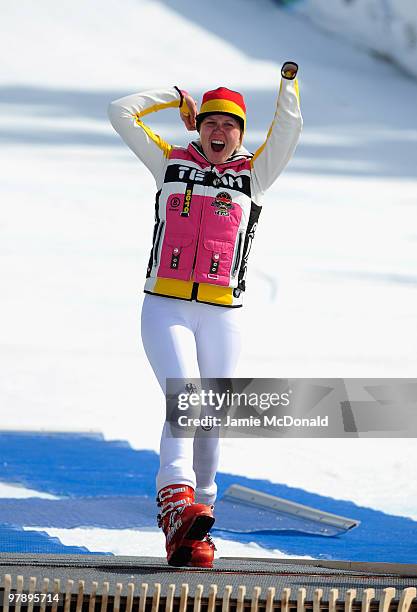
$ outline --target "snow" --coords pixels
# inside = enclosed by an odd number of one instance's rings
[[[308,16],[317,25],[345,38],[353,43],[378,53],[383,57],[395,62],[407,73],[417,77],[417,14],[415,3],[411,0],[360,0],[352,3],[345,0],[335,0],[330,3],[323,0],[305,0],[301,2],[295,2],[294,9]]]
[[[139,320],[143,282],[151,241],[154,193],[153,179],[112,131],[105,114],[109,100],[151,86],[177,83],[200,98],[203,91],[220,84],[243,91],[249,111],[246,144],[252,150],[261,143],[274,110],[281,61],[293,58],[300,64],[300,85],[305,125],[300,146],[286,171],[267,194],[249,265],[248,293],[243,312],[243,350],[237,377],[414,377],[416,370],[417,275],[415,271],[416,223],[416,82],[336,37],[328,37],[304,19],[265,0],[214,0],[209,6],[197,0],[191,12],[186,1],[86,0],[81,4],[48,0],[36,4],[23,0],[3,7],[0,140],[2,144],[1,170],[0,271],[3,292],[0,307],[0,427],[5,430],[102,431],[107,439],[125,439],[135,448],[158,450],[164,403],[140,343]],[[222,471],[266,479],[417,519],[416,443],[413,439],[307,440],[225,440],[220,467]],[[82,541],[98,548],[133,551],[133,535],[113,533],[114,541],[105,534],[84,532]],[[150,121],[165,138],[181,144],[188,140],[173,110]],[[267,260],[269,273],[261,273]]]
[[[18,483],[13,484],[9,483],[4,483],[0,482],[0,499],[7,499],[5,498],[13,499],[36,498],[53,500],[60,499],[53,495],[39,491],[27,488],[22,486]]]
[[[139,531],[126,529],[122,530],[110,530],[95,528],[58,529],[54,528],[36,527],[25,527],[25,531],[45,531],[49,536],[58,538],[65,546],[84,546],[91,552],[104,552],[109,551],[109,542],[112,542],[112,554],[121,555],[166,557],[164,539],[159,529]],[[215,558],[231,556],[242,556],[264,558],[299,558],[277,550],[266,549],[253,542],[246,544],[216,537],[216,549]],[[305,559],[312,559],[308,556],[304,556]]]

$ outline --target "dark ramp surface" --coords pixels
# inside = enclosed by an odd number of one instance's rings
[[[338,588],[338,598],[343,601],[349,589],[356,589],[356,600],[361,601],[364,589],[375,588],[375,600],[383,598],[383,590],[393,586],[396,590],[395,598],[399,598],[403,589],[417,587],[417,566],[382,565],[341,563],[335,563],[333,567],[324,567],[316,562],[305,563],[301,560],[284,560],[218,559],[213,569],[203,570],[196,568],[169,568],[163,559],[144,557],[102,557],[83,555],[10,555],[0,554],[0,576],[4,587],[4,575],[9,573],[14,581],[17,575],[22,575],[27,589],[29,577],[36,577],[38,586],[46,576],[52,581],[59,577],[64,593],[66,581],[70,579],[74,581],[73,593],[77,592],[79,579],[85,581],[84,592],[89,594],[93,581],[98,582],[98,593],[104,582],[109,582],[109,593],[114,594],[117,583],[122,583],[125,596],[128,583],[133,583],[137,593],[142,583],[148,583],[148,596],[152,596],[156,584],[161,585],[161,597],[166,596],[169,585],[174,584],[177,596],[183,583],[188,583],[190,595],[195,592],[197,585],[202,585],[207,596],[210,585],[216,584],[220,595],[227,585],[232,585],[235,595],[239,586],[244,585],[249,596],[257,585],[261,588],[260,599],[264,598],[268,588],[275,587],[279,601],[282,589],[291,588],[290,600],[296,599],[299,588],[306,588],[306,601],[312,601],[315,589],[323,588],[322,601],[328,601],[331,589]]]

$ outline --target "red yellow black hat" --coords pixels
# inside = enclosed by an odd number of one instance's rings
[[[223,87],[218,88],[204,93],[200,110],[196,118],[197,131],[199,131],[202,120],[207,116],[211,114],[227,114],[232,116],[238,120],[241,126],[243,132],[245,128],[246,114],[246,108],[243,96],[239,93]]]

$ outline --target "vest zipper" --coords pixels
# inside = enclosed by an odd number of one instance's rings
[[[240,258],[241,254],[242,238],[242,232],[239,232],[238,244],[237,246],[235,258],[232,270],[232,277],[235,277],[239,267]]]
[[[204,202],[201,207],[200,217],[199,224],[199,229],[196,246],[194,258],[192,268],[192,275],[193,275],[195,268],[199,245],[200,240],[200,236],[202,228],[201,219],[202,221]],[[193,284],[191,296],[191,300],[197,301],[198,292],[199,284],[198,282],[193,282]],[[213,171],[214,165],[211,164],[210,173],[214,174]]]
[[[200,214],[199,224],[199,228],[196,247],[193,264],[192,267],[192,272],[194,272],[198,251],[200,241],[200,237],[202,229],[202,223],[201,223],[203,215],[204,203],[202,203]],[[211,165],[210,172],[210,173],[214,173],[213,172],[214,165]],[[207,191],[207,187],[206,185],[206,189]]]

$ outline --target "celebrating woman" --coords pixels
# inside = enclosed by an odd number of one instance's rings
[[[282,78],[275,113],[265,141],[253,155],[242,146],[246,125],[246,107],[241,93],[222,87],[204,93],[199,111],[190,94],[176,87],[133,94],[115,101],[110,105],[109,114],[113,126],[125,142],[152,173],[156,181],[155,222],[145,285],[145,295],[142,312],[142,338],[146,354],[164,393],[167,378],[190,378],[198,372],[201,378],[233,377],[240,349],[239,317],[245,291],[248,257],[261,209],[262,197],[282,171],[292,156],[299,138],[302,125],[296,76],[299,67],[293,62],[285,62],[281,71]],[[166,537],[167,560],[170,565],[212,567],[215,546],[208,533],[214,522],[213,509],[217,491],[215,479],[219,456],[219,436],[173,437],[165,422],[160,445],[160,467],[157,477],[158,522]],[[180,116],[188,131],[197,130],[200,137],[185,147],[173,146],[152,131],[144,122],[148,114],[172,107],[179,108]]]

